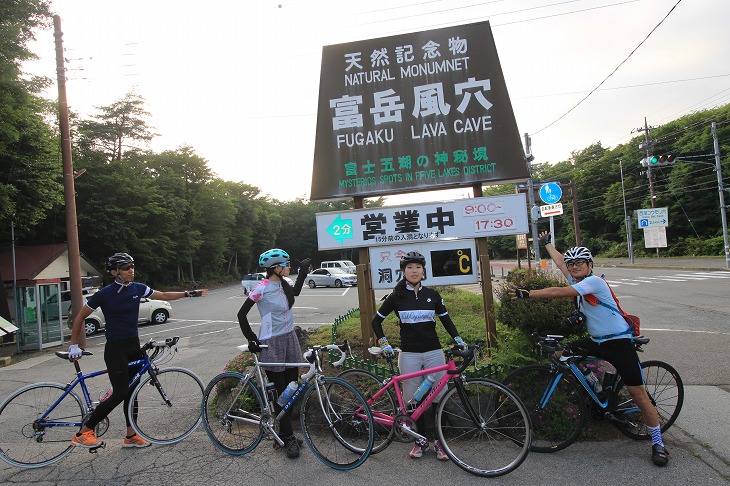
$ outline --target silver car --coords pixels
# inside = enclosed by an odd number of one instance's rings
[[[145,298],[141,298],[139,309],[139,323],[149,323],[161,324],[167,321],[172,314],[172,309],[171,305],[168,301]],[[85,320],[85,332],[87,336],[92,335],[104,328],[106,323],[104,315],[100,307],[92,312]],[[68,327],[71,328],[73,323],[72,319],[68,319]]]
[[[357,283],[357,276],[346,272],[338,268],[321,268],[315,270],[307,275],[306,280],[307,283],[310,288],[315,288],[319,286],[340,288],[346,286],[355,286]]]

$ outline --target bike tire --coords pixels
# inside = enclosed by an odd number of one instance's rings
[[[203,426],[211,442],[221,451],[231,455],[243,455],[255,449],[261,441],[264,435],[264,430],[261,424],[264,413],[264,404],[261,393],[255,385],[243,375],[233,372],[225,372],[213,378],[204,391],[202,404]]]
[[[323,463],[336,470],[351,470],[361,465],[368,457],[372,449],[374,440],[374,424],[371,412],[365,399],[355,387],[342,379],[331,377],[319,377],[308,388],[304,394],[300,412],[300,419],[303,436],[313,454]]]
[[[658,412],[662,433],[666,432],[676,420],[682,408],[684,397],[683,383],[678,373],[672,366],[660,361],[646,361],[641,364],[645,387],[651,400]],[[620,431],[629,437],[638,440],[646,440],[651,438],[641,413],[631,398],[623,382],[619,377],[611,403],[611,411],[623,421],[615,422]]]
[[[204,385],[196,374],[184,368],[171,367],[159,370],[141,380],[131,395],[128,408],[128,414],[132,428],[142,438],[154,444],[165,445],[176,443],[184,439],[194,432],[201,422],[201,407]]]
[[[503,383],[520,397],[529,412],[532,426],[532,441],[531,450],[537,452],[554,452],[564,449],[577,440],[585,423],[586,407],[584,395],[581,387],[572,375],[564,371],[560,380],[553,390],[545,407],[540,407],[540,401],[555,378],[555,372],[547,365],[528,365],[515,370],[504,379]]]
[[[457,384],[449,390],[439,403],[436,414],[436,430],[443,449],[451,460],[466,472],[482,477],[496,477],[509,473],[521,465],[529,452],[531,437],[530,419],[527,410],[518,396],[503,385],[492,380],[480,378],[461,381],[461,386]],[[473,421],[472,412],[475,416]]]
[[[392,388],[390,388],[375,400],[372,399],[373,394],[382,388],[384,384],[382,380],[372,373],[365,370],[357,369],[351,369],[340,373],[337,377],[353,385],[362,395],[367,400],[373,416],[374,424],[374,442],[371,454],[376,454],[387,448],[392,441],[394,433],[393,424],[393,420],[397,413],[397,402]]]
[[[34,422],[49,410],[54,403],[61,398],[67,385],[55,383],[36,383],[21,388],[8,397],[0,406],[0,459],[13,466],[24,468],[37,468],[52,464],[67,456],[75,447],[70,444],[72,434],[79,431],[85,414],[83,402],[74,392],[69,392],[44,419],[44,423],[57,422],[59,425],[34,427]]]

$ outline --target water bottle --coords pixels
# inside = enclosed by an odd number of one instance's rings
[[[277,392],[275,387],[275,383],[270,382],[266,383],[265,388],[268,398],[269,401],[272,402],[276,400],[277,396]]]
[[[287,404],[290,399],[297,390],[298,386],[297,382],[293,381],[288,384],[288,385],[284,391],[282,392],[277,401],[278,404],[283,407]]]
[[[430,389],[435,381],[435,377],[432,375],[427,375],[422,383],[420,384],[415,393],[413,399],[414,402],[420,402]]]
[[[604,391],[608,391],[609,390],[613,387],[616,374],[608,371],[604,373],[603,380],[603,387]]]
[[[584,368],[581,370],[587,383],[591,386],[595,393],[599,393],[602,391],[602,387],[599,381],[594,373],[587,368]]]

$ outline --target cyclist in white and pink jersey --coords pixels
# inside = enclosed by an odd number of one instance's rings
[[[286,251],[274,248],[260,254],[259,265],[266,269],[266,278],[253,288],[237,314],[242,332],[249,342],[249,352],[260,352],[259,360],[263,362],[297,363],[302,361],[302,352],[294,328],[292,308],[296,297],[300,293],[310,265],[310,260],[306,259],[301,262],[297,279],[293,289],[284,278],[289,275],[291,268],[290,257]],[[290,381],[298,381],[298,367],[264,367],[269,382],[274,383],[277,393],[282,394]],[[284,448],[288,458],[298,458],[301,440],[294,436],[290,416],[291,410],[281,418],[279,434],[285,442]],[[253,331],[247,318],[248,313],[255,304],[257,305],[261,318],[261,327],[258,337]],[[282,407],[275,403],[275,412],[279,413]],[[261,350],[260,344],[265,344],[269,347]]]

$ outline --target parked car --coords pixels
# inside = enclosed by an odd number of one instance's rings
[[[310,288],[315,288],[318,286],[335,287],[340,288],[346,286],[355,286],[357,283],[357,276],[346,272],[338,268],[321,268],[315,270],[307,275],[306,280],[307,283]]]
[[[248,295],[253,288],[262,280],[266,278],[266,272],[259,272],[245,275],[241,281],[242,288],[243,286],[244,295]],[[292,287],[294,284],[293,280],[288,277],[283,277]]]
[[[348,260],[335,260],[333,261],[324,261],[320,264],[320,268],[339,268],[347,273],[354,274],[356,273],[356,266],[352,261]]]
[[[139,323],[150,323],[161,324],[167,321],[172,314],[172,306],[168,301],[145,298],[140,298]],[[92,312],[85,320],[85,330],[87,337],[94,334],[105,327],[105,318],[100,307]],[[72,328],[73,321],[68,318],[68,327]]]
[[[50,296],[46,302],[46,307],[44,310],[48,315],[51,320],[58,318],[58,308],[57,306],[59,294],[61,299],[61,315],[66,319],[71,312],[71,290],[65,290],[58,294],[54,294]],[[96,292],[99,288],[93,287],[82,288],[82,295],[85,301],[87,297]]]

